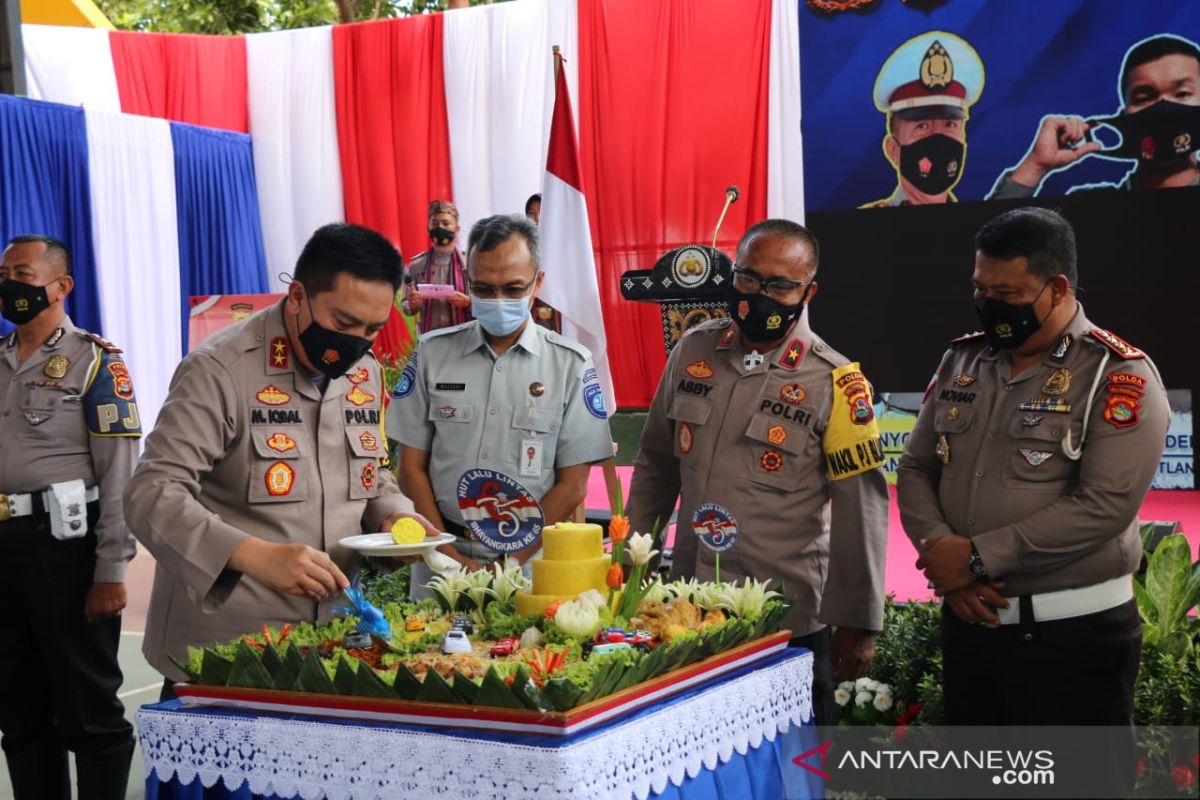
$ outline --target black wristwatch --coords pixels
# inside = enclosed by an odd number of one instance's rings
[[[968,566],[971,573],[978,578],[987,579],[988,575],[985,568],[980,555],[972,542]]]

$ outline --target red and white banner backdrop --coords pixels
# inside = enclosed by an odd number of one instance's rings
[[[522,212],[524,198],[542,188],[554,98],[551,45],[561,45],[572,93],[577,99],[581,160],[612,373],[619,407],[648,406],[665,360],[657,306],[623,302],[617,280],[625,269],[650,267],[665,250],[689,242],[708,242],[728,184],[739,185],[742,200],[731,209],[718,244],[730,252],[747,225],[769,215],[803,219],[797,0],[517,0],[442,14],[244,37],[212,37],[24,26],[30,95],[52,101],[112,106],[115,85],[121,110],[262,135],[254,151],[271,286],[281,288],[278,273],[289,271],[312,228],[337,216],[380,230],[410,258],[427,247],[425,207],[432,198],[460,202],[464,229],[487,214]]]

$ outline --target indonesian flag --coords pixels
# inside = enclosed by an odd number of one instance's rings
[[[570,96],[561,56],[556,46],[554,56],[556,89],[540,215],[541,262],[545,275],[540,298],[561,313],[563,334],[581,343],[591,351],[600,385],[604,393],[605,408],[610,415],[617,409],[608,360],[607,349],[587,207],[583,190],[578,147]]]

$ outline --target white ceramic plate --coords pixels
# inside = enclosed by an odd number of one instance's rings
[[[410,544],[395,544],[389,531],[351,536],[340,540],[340,544],[367,556],[403,556],[418,555],[432,550],[437,547],[455,541],[454,534],[442,533],[435,537],[428,537],[422,542]]]

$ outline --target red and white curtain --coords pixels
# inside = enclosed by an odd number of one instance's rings
[[[708,242],[728,184],[739,185],[742,199],[729,212],[718,245],[730,252],[746,226],[770,215],[802,220],[798,0],[518,0],[441,14],[305,30],[227,37],[131,33],[23,25],[31,97],[159,117],[252,133],[265,248],[273,288],[278,289],[312,229],[342,218],[381,230],[410,258],[428,246],[425,211],[430,199],[452,199],[459,207],[464,228],[488,214],[522,211],[526,197],[542,190],[554,99],[552,45],[560,45],[576,112],[582,172],[613,380],[620,407],[648,406],[665,360],[658,309],[621,300],[617,279],[627,269],[648,268],[664,251],[684,243]]]

